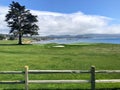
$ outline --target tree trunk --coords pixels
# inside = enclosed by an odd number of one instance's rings
[[[19,35],[19,39],[18,44],[21,45],[22,45],[22,36],[20,32]]]

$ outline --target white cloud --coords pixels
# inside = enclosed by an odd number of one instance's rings
[[[83,34],[88,34],[92,33],[103,34],[120,34],[120,25],[109,25],[109,24],[112,20],[111,18],[102,16],[94,15],[87,15],[81,12],[79,12],[68,14],[52,12],[43,11],[31,10],[32,13],[38,16],[38,20],[39,20],[38,24],[40,28],[39,33],[41,35],[64,35],[68,34],[72,35]],[[6,13],[7,15],[8,9],[7,7],[0,7],[0,23],[1,21],[0,28],[0,33],[9,33],[9,28],[8,28],[6,23],[5,20],[4,22],[5,18]]]
[[[88,34],[92,33],[103,34],[120,34],[119,27],[120,29],[120,25],[115,25],[109,26],[109,22],[113,20],[112,19],[108,17],[93,15],[86,15],[81,12],[78,12],[69,14],[65,14],[52,12],[36,11],[35,10],[31,12],[34,13],[32,14],[38,15],[39,22],[38,25],[39,25],[41,30],[40,29],[40,34],[43,35],[64,35],[68,34],[72,35],[83,34]]]
[[[3,34],[9,33],[9,28],[7,27],[7,23],[5,21],[5,15],[7,14],[8,10],[8,8],[6,7],[0,6],[0,33],[5,33]]]

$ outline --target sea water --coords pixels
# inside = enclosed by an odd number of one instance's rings
[[[47,40],[43,40],[35,42],[33,43],[42,44],[54,43],[63,44],[68,44],[81,43],[107,43],[116,44],[120,44],[120,38],[69,38],[71,39],[65,38],[61,38],[63,39],[59,39]]]

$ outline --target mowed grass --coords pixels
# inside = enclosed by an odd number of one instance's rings
[[[29,66],[29,69],[32,70],[89,70],[92,65],[94,65],[95,66],[97,70],[120,70],[120,45],[116,44],[79,44],[67,45],[63,45],[66,47],[52,47],[58,44],[52,44],[40,45],[34,44],[36,45],[16,45],[16,41],[0,41],[0,71],[24,71],[24,66]],[[90,89],[90,84],[31,84],[29,85],[30,89],[86,89]],[[54,74],[50,74],[46,75],[29,75],[30,79],[40,79],[44,80],[51,79],[88,79],[86,80],[90,79],[90,75],[88,74],[77,75],[75,74],[60,74],[52,75]],[[0,75],[0,80],[24,80],[24,75]],[[96,77],[96,79],[120,79],[120,78],[119,74],[97,74]],[[24,89],[24,85],[18,85],[14,84],[16,85],[0,85],[0,90],[7,89]],[[120,88],[120,83],[117,83],[113,84],[98,84],[97,83],[96,88]]]

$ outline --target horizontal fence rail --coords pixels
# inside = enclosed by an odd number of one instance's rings
[[[0,71],[0,74],[24,74],[24,72],[22,71]]]
[[[96,70],[95,73],[120,73],[120,70]]]
[[[29,70],[28,73],[33,74],[47,74],[45,73],[50,74],[54,73],[52,74],[57,73],[62,73],[60,74],[65,73],[69,73],[67,74],[74,73],[78,74],[81,73],[90,73],[92,71],[88,70]]]
[[[112,79],[110,80],[95,80],[96,83],[120,83],[120,79]]]
[[[90,81],[88,80],[29,80],[28,83],[36,83],[45,84],[58,83],[56,84],[61,83],[90,83]]]
[[[98,83],[120,83],[120,79],[116,79],[102,80],[96,80],[95,77],[97,73],[101,73],[105,74],[108,73],[110,74],[115,73],[120,74],[120,70],[95,70],[95,68],[93,65],[90,70],[29,70],[28,66],[25,66],[25,70],[23,71],[0,71],[0,74],[23,74],[24,76],[24,80],[20,80],[4,81],[0,81],[0,84],[25,84],[25,90],[28,90],[29,84],[51,84],[56,83],[54,84],[65,83],[90,83],[91,85],[91,90],[95,90],[95,84]],[[91,76],[89,80],[29,80],[29,74],[74,74],[72,73],[77,74],[90,74]]]
[[[24,81],[17,80],[15,81],[0,81],[0,84],[24,84],[26,82]]]

